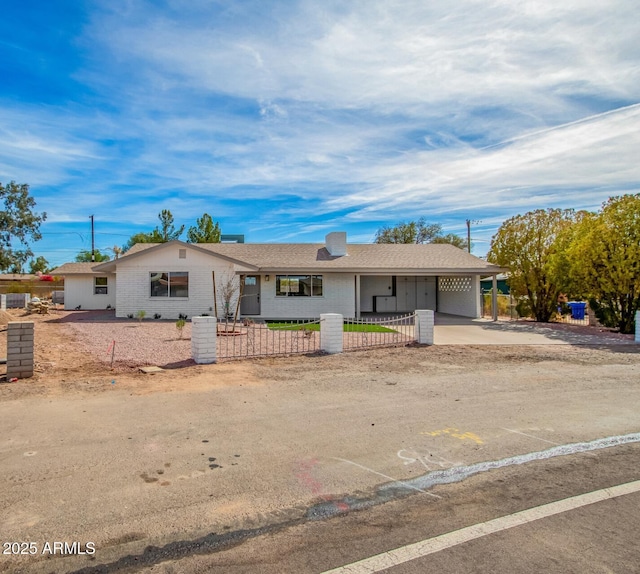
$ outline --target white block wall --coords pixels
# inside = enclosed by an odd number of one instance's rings
[[[201,316],[192,318],[191,338],[192,357],[197,364],[206,364],[215,363],[217,359],[216,350],[217,322],[216,317]]]
[[[471,289],[467,291],[441,291],[438,286],[438,312],[467,317],[476,318],[481,317],[480,294],[480,276],[471,276]]]
[[[261,276],[261,315],[255,317],[287,319],[306,318],[317,318],[323,313],[339,313],[347,317],[355,317],[355,275],[347,273],[317,273],[323,276],[323,297],[276,297],[276,273],[271,273],[269,281],[265,281],[265,277]]]
[[[109,306],[116,307],[116,275],[104,273],[96,276],[107,277],[108,286],[108,293],[105,295],[95,295],[94,291],[96,275],[67,275],[65,278],[64,289],[64,306],[65,310],[72,310],[79,306],[84,310],[96,310],[105,309]]]
[[[223,309],[220,286],[225,279],[230,277],[238,281],[233,264],[221,259],[193,249],[186,248],[186,259],[179,258],[179,250],[185,247],[176,245],[136,257],[129,261],[125,260],[118,263],[117,271],[118,277],[118,289],[116,301],[117,317],[123,317],[144,310],[148,318],[160,313],[163,319],[177,319],[180,314],[187,315],[189,318],[206,314],[214,315],[213,279],[212,272],[215,272],[218,304],[218,313],[222,315]],[[151,297],[150,272],[178,272],[186,270],[189,274],[189,296],[185,298],[179,297]],[[232,308],[235,312],[235,301]]]
[[[326,313],[320,315],[320,347],[322,351],[332,354],[343,352],[343,315],[335,313]]]

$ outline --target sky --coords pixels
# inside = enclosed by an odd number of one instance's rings
[[[484,256],[499,225],[508,218],[534,209],[555,207],[597,210],[609,196],[640,192],[640,24],[635,3],[627,0],[457,0],[451,3],[426,0],[171,0],[153,2],[140,0],[5,1],[0,26],[0,182],[28,183],[39,210],[47,213],[42,239],[31,248],[54,265],[73,260],[78,251],[91,248],[90,215],[95,217],[95,246],[104,252],[126,243],[130,235],[156,227],[160,210],[170,209],[177,224],[191,225],[208,212],[227,234],[244,234],[247,242],[322,242],[329,231],[347,231],[349,242],[370,243],[380,227],[423,217],[444,227],[444,232],[466,235],[466,220],[471,220],[473,254]]]

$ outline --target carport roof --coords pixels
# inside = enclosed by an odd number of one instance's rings
[[[347,256],[332,256],[323,244],[260,244],[244,243],[190,244],[179,241],[173,241],[163,244],[136,244],[122,258],[98,265],[100,271],[114,270],[118,262],[128,258],[141,256],[149,249],[157,250],[176,244],[197,249],[261,272],[317,272],[324,271],[370,273],[401,273],[442,274],[490,274],[502,272],[503,268],[493,265],[454,246],[446,244],[347,244]]]

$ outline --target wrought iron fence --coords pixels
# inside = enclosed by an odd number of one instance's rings
[[[589,318],[590,313],[588,305],[582,302],[559,303],[556,315],[551,320],[559,323],[583,326],[592,326],[596,324],[594,318]],[[497,298],[498,320],[517,320],[521,317],[518,311],[518,300],[508,294],[498,294]],[[482,317],[492,317],[492,293],[484,293],[482,299],[483,306],[482,311]]]
[[[508,294],[497,294],[497,315],[500,320],[517,320],[519,316],[516,308],[517,302],[515,298]],[[493,315],[492,293],[484,293],[482,297],[482,317],[492,317]]]
[[[415,339],[414,331],[415,313],[404,314],[406,315],[382,317],[372,317],[357,319],[344,319],[344,328],[343,347],[345,351],[359,349],[375,347],[406,345]]]
[[[222,322],[218,324],[217,339],[217,354],[218,360],[247,358],[255,357],[313,353],[318,351],[320,347],[320,319],[311,321],[301,321],[255,322],[248,320],[235,324]]]

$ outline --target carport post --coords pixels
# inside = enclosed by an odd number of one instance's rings
[[[636,311],[635,318],[635,341],[636,343],[640,343],[640,311]]]
[[[418,344],[430,345],[434,344],[434,310],[415,310],[415,339]]]
[[[497,288],[497,274],[492,275],[492,321],[498,321]]]

